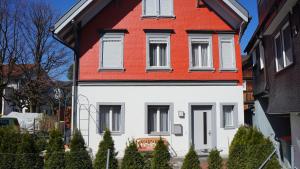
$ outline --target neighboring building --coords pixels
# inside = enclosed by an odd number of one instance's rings
[[[243,70],[243,89],[244,107],[244,113],[245,124],[250,125],[252,125],[252,118],[254,106],[253,87],[253,82],[252,65],[252,61],[250,56],[243,56],[242,62]]]
[[[13,65],[15,66],[7,65],[3,65],[2,68],[3,77],[5,78],[8,83],[6,88],[5,88],[3,92],[4,98],[2,98],[2,102],[1,111],[2,115],[7,115],[12,112],[16,111],[17,112],[26,112],[26,110],[28,109],[24,108],[21,110],[15,105],[11,102],[9,101],[13,92],[13,90],[15,90],[19,89],[21,84],[21,80],[22,80],[24,75],[24,71],[22,68],[30,69],[34,67],[34,65],[32,64],[27,64],[25,65]]]
[[[297,0],[258,0],[259,24],[257,29],[245,51],[251,56],[253,65],[255,108],[253,119],[253,124],[261,130],[264,134],[272,139],[275,144],[278,140],[281,146],[276,146],[283,162],[287,166],[300,168],[300,79],[300,32],[300,2]]]
[[[187,153],[190,145],[194,145],[198,153],[202,155],[207,155],[210,149],[215,147],[222,151],[222,155],[227,155],[229,145],[239,126],[244,124],[243,99],[242,59],[240,53],[239,39],[248,22],[248,12],[234,0],[221,0],[217,1],[205,0],[95,0],[81,0],[76,4],[57,22],[53,31],[55,38],[75,51],[75,65],[73,109],[73,128],[80,128],[87,144],[95,153],[102,138],[103,131],[106,127],[111,130],[119,158],[123,156],[126,143],[130,139],[164,137],[169,143],[172,154],[181,157]]]

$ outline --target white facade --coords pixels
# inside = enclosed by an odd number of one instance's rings
[[[97,127],[96,123],[99,123],[98,109],[97,106],[100,103],[123,103],[125,117],[124,130],[124,134],[113,135],[116,151],[119,152],[118,157],[123,157],[125,146],[129,139],[160,137],[158,136],[151,136],[145,132],[146,106],[149,103],[165,103],[172,104],[173,109],[173,116],[169,117],[173,119],[173,124],[180,124],[183,128],[183,134],[180,136],[171,133],[170,135],[164,136],[167,140],[174,151],[173,155],[179,157],[183,157],[187,152],[192,141],[191,124],[191,105],[213,105],[211,122],[212,126],[211,141],[211,148],[216,147],[223,152],[220,153],[224,156],[228,155],[229,146],[237,130],[238,126],[243,125],[244,121],[242,86],[232,85],[205,85],[188,85],[184,86],[180,85],[136,85],[102,86],[95,84],[93,85],[78,85],[78,92],[77,119],[77,126],[81,131],[87,144],[92,149],[94,156],[97,151],[99,142],[102,140],[101,135],[97,131]],[[223,121],[221,113],[223,112],[221,109],[222,105],[233,103],[236,107],[236,113],[234,114],[236,121],[236,125],[231,128],[225,128],[221,126]],[[178,115],[184,113],[184,117]]]

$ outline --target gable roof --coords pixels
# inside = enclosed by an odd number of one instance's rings
[[[55,36],[66,44],[70,47],[75,47],[75,42],[72,31],[72,23],[80,23],[82,27],[86,24],[97,14],[107,5],[113,0],[80,0],[73,6],[56,22],[52,31]],[[248,23],[249,19],[249,15],[246,9],[242,6],[235,0],[203,0],[207,5],[215,11],[221,16],[225,16],[228,12],[234,13],[239,19],[234,22],[228,21],[232,15],[227,15],[229,16],[222,18],[230,23],[230,25],[239,30],[242,23]]]

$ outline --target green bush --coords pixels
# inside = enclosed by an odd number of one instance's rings
[[[16,157],[15,162],[15,168],[17,169],[21,169],[38,168],[37,163],[39,156],[39,154],[36,148],[34,137],[28,133],[24,133],[26,134],[22,134],[21,138],[21,142],[18,144],[17,149]]]
[[[66,164],[66,169],[92,169],[92,162],[89,154],[86,150],[86,148],[85,143],[80,131],[76,130],[75,131],[73,137],[70,144],[70,152],[66,153],[66,159],[65,166]]]
[[[216,149],[212,149],[214,150],[210,151],[208,158],[208,169],[222,169],[223,165],[222,164],[223,160],[220,156],[220,152]]]
[[[133,140],[131,141],[130,141],[125,150],[125,154],[122,162],[121,169],[143,169],[145,165],[145,163],[143,157],[138,151],[138,149],[135,141]]]
[[[64,155],[65,157],[64,148],[64,144],[63,142],[61,133],[57,130],[51,130],[50,133],[49,143],[47,147],[47,151],[45,165],[45,169],[64,169],[65,167],[65,160]]]
[[[184,159],[183,165],[182,165],[181,169],[197,169],[201,168],[200,166],[200,162],[197,154],[196,151],[195,151],[193,146],[191,146],[188,153],[186,155]]]
[[[254,128],[250,127],[246,127],[242,126],[244,127],[240,127],[233,140],[230,146],[229,153],[229,157],[227,165],[228,169],[242,169],[240,168],[248,169],[257,168],[264,162],[274,149],[272,142],[268,139],[263,136],[261,132]],[[279,169],[281,168],[278,161],[274,155],[271,160],[267,164],[265,167],[267,169]]]
[[[160,139],[157,143],[154,150],[153,155],[151,166],[151,169],[170,169],[172,168],[169,163],[171,157],[169,151],[168,152],[168,148],[164,143],[164,142],[161,137]]]
[[[1,127],[0,130],[0,169],[13,169],[14,167],[15,157],[16,157],[15,155],[17,151],[17,146],[20,141],[20,136],[18,131],[13,127]]]
[[[114,144],[113,140],[112,139],[111,134],[109,130],[105,130],[103,137],[103,140],[100,142],[94,163],[94,169],[104,169],[106,168],[107,154],[108,149],[110,150],[110,154],[109,159],[110,163],[109,164],[109,169],[118,169],[118,162],[116,158],[117,154],[115,151]]]

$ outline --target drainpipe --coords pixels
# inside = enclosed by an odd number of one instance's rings
[[[72,22],[72,26],[75,39],[75,46],[74,48],[69,45],[62,40],[54,33],[54,29],[51,30],[53,39],[57,40],[58,41],[65,46],[72,50],[74,54],[73,59],[74,57],[73,74],[73,90],[72,106],[73,104],[72,113],[72,122],[71,131],[75,131],[73,130],[77,128],[77,90],[78,65],[78,53],[79,45],[78,36],[77,25],[73,19]]]

